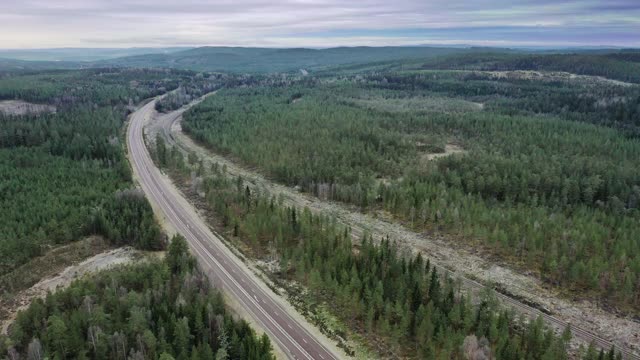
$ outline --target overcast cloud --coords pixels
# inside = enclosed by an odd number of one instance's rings
[[[0,48],[178,46],[213,45],[287,47],[299,46],[318,47],[362,45],[457,44],[511,46],[589,46],[602,45],[640,47],[640,0],[581,1],[543,0],[532,1],[475,0],[214,0],[0,0]]]

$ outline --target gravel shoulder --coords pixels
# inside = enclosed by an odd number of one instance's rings
[[[420,252],[430,258],[432,262],[450,271],[456,276],[472,279],[484,284],[503,289],[513,298],[522,299],[538,308],[550,313],[556,318],[564,322],[596,334],[620,347],[625,347],[638,353],[640,349],[640,323],[636,320],[614,314],[589,301],[568,299],[544,284],[534,276],[511,268],[487,258],[477,249],[462,246],[440,234],[417,233],[392,220],[386,213],[363,214],[353,207],[342,204],[325,201],[297,191],[292,188],[275,183],[257,172],[247,168],[230,159],[214,153],[196,143],[181,131],[180,121],[184,108],[176,112],[157,115],[155,120],[149,123],[147,134],[151,139],[160,134],[166,137],[167,142],[187,152],[194,152],[207,163],[216,163],[226,166],[228,174],[232,176],[241,176],[261,192],[282,196],[286,204],[301,207],[306,207],[315,212],[329,214],[335,217],[341,222],[351,226],[353,235],[358,236],[365,232],[373,234],[378,238],[385,235],[398,242],[406,252]],[[573,346],[588,345],[574,337]]]

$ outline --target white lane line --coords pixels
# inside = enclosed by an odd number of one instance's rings
[[[258,303],[259,302],[255,301],[254,305],[258,311],[264,315],[285,337],[293,344],[295,348],[299,350],[305,357],[312,360],[313,358],[299,343],[292,338],[290,334],[285,331]],[[218,263],[216,259],[212,257],[209,253],[205,253],[218,267],[222,272],[236,287],[239,291],[251,301],[254,301],[249,295],[246,290],[239,285],[235,279],[231,277],[229,273]],[[195,244],[202,248],[202,249],[206,251],[202,245],[198,240],[194,238],[196,240]],[[239,301],[243,301],[241,297]],[[253,311],[250,308],[249,311]]]
[[[202,244],[200,240],[189,229],[185,229],[187,234],[194,240],[194,245],[196,245],[205,251],[205,255],[218,266],[218,267],[235,286],[242,293],[251,301],[253,301],[245,289],[240,286],[240,285],[226,270],[207,250]],[[254,295],[255,300],[254,304],[259,312],[261,312],[281,333],[283,335],[307,358],[312,360],[313,358],[299,343],[292,338],[290,334],[285,331],[259,304],[253,288],[251,291]],[[174,215],[179,222],[183,222],[175,212],[173,208],[167,209]],[[291,325],[287,324],[291,329]]]
[[[200,255],[204,257],[206,255],[224,274],[226,271],[207,250],[193,233],[189,229],[184,229],[187,239],[193,239],[192,248]],[[298,350],[309,359],[313,359],[302,347],[271,318],[268,315],[260,306],[255,306],[276,328],[280,330],[284,337],[290,341],[294,346]],[[171,207],[168,204],[167,199],[162,198],[158,198],[159,202],[167,206],[166,211],[175,217],[176,224],[180,223],[184,223]],[[231,286],[231,291],[236,293],[236,295],[241,302],[244,303],[248,310],[249,311],[257,315],[246,303],[242,297],[238,295],[236,291]],[[253,301],[247,292],[235,282],[238,290],[251,301]],[[288,348],[275,333],[274,336],[278,343],[282,344],[284,348]],[[225,275],[230,279],[233,284],[234,280],[227,272]],[[198,247],[205,251],[204,255],[199,251]],[[151,193],[155,195],[152,189]]]

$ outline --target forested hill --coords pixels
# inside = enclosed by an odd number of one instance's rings
[[[203,71],[225,71],[259,73],[264,72],[282,72],[336,65],[405,59],[421,59],[470,51],[469,49],[455,48],[411,47],[343,47],[324,49],[294,48],[287,49],[265,48],[219,47],[202,47],[195,49],[167,54],[155,54],[126,57],[105,61],[104,64],[120,66],[147,67],[169,67]]]
[[[439,69],[504,71],[521,70],[552,71],[561,71],[584,75],[591,75],[600,76],[627,82],[640,83],[640,51],[622,51],[602,54],[586,53],[558,54],[533,54],[496,52],[472,53],[457,54],[430,59],[423,64],[423,69]]]
[[[4,58],[0,56],[0,75],[3,73],[25,71],[51,70],[54,69],[78,69],[82,67],[80,63],[63,61],[29,61],[14,59]]]
[[[0,72],[21,70],[26,71],[49,69],[74,69],[92,67],[114,67],[173,68],[200,71],[211,71],[247,73],[294,72],[302,70],[313,71],[339,66],[390,62],[396,66],[404,68],[408,66],[429,69],[504,70],[529,70],[562,71],[580,74],[602,76],[623,81],[640,82],[640,52],[636,50],[622,50],[610,49],[598,51],[574,50],[557,50],[550,52],[479,47],[449,47],[408,46],[404,47],[341,47],[322,49],[298,48],[205,47],[182,50],[178,49],[131,49],[127,51],[115,52],[108,49],[87,49],[87,54],[83,55],[77,51],[61,51],[50,50],[32,54],[0,52]],[[48,60],[56,59],[61,61],[23,61],[27,59]],[[127,56],[116,57],[119,53]]]
[[[202,47],[180,51],[151,51],[147,53],[133,52],[129,55],[115,58],[101,54],[95,55],[93,61],[89,61],[90,55],[45,52],[33,55],[21,53],[0,52],[0,71],[27,71],[57,69],[77,69],[91,67],[99,67],[172,68],[202,71],[214,71],[248,73],[289,72],[331,66],[408,59],[415,60],[466,52],[474,52],[478,50],[459,48],[423,47],[343,47],[324,49],[290,48],[208,47]],[[50,61],[56,57],[64,61]],[[89,49],[88,53],[94,52],[98,49]],[[102,59],[96,58],[103,55]]]
[[[53,62],[76,62],[95,61],[114,58],[137,55],[161,53],[167,53],[186,50],[191,48],[187,47],[151,48],[136,47],[132,48],[61,48],[39,49],[0,49],[0,58],[14,59],[19,60]]]

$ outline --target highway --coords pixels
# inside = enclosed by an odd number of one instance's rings
[[[272,342],[290,359],[310,359],[327,360],[340,358],[337,351],[326,346],[327,340],[317,338],[306,329],[308,325],[290,315],[286,308],[272,291],[253,276],[250,271],[224,244],[208,227],[189,203],[160,172],[153,162],[145,145],[143,135],[144,124],[153,115],[156,98],[131,115],[126,139],[132,168],[142,188],[149,199],[163,214],[156,214],[165,218],[175,231],[185,237],[204,271],[208,274],[212,282],[235,300],[250,317],[255,322],[266,331]]]

